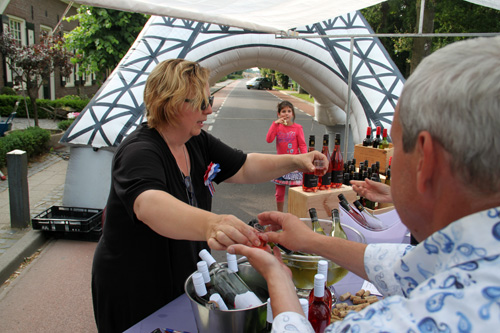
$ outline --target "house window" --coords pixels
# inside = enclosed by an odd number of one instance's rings
[[[23,30],[24,32],[24,21],[17,19],[16,19],[9,17],[9,29],[14,39],[17,43],[19,46],[25,45]]]

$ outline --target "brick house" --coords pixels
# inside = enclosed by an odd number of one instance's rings
[[[23,45],[31,45],[39,42],[41,32],[46,31],[52,31],[56,26],[63,16],[71,1],[59,0],[0,0],[0,5],[1,21],[0,30],[3,31],[10,28],[11,33],[15,35]],[[46,84],[39,90],[39,98],[44,99],[57,99],[67,95],[75,95],[91,97],[98,90],[99,86],[95,79],[95,75],[80,76],[74,73],[68,78],[62,78],[57,68]],[[12,74],[5,61],[2,56],[0,68],[0,88],[7,86],[12,87]],[[69,32],[79,24],[75,21],[70,22],[62,21],[62,32]],[[74,4],[66,13],[65,17],[75,15],[79,4]]]

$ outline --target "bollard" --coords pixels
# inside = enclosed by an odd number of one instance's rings
[[[30,220],[29,193],[27,170],[27,155],[25,151],[19,150],[14,150],[6,154],[7,160],[7,164],[9,188],[10,211],[11,225],[12,228],[25,228],[29,226]]]

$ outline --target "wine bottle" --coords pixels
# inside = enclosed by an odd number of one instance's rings
[[[377,217],[371,213],[367,211],[363,205],[358,201],[354,201],[354,204],[357,209],[362,216],[363,214],[363,216],[371,229],[375,230],[379,230],[383,228],[383,222]]]
[[[197,271],[202,274],[202,275],[207,291],[210,295],[214,293],[215,291],[211,282],[210,276],[207,263],[202,260],[197,263]]]
[[[324,284],[323,282],[324,288],[323,299],[326,304],[327,304],[330,311],[331,311],[333,299],[332,300],[332,295],[329,288],[326,285],[328,273],[328,262],[325,260],[319,260],[318,263],[317,273],[318,275],[322,275],[324,278]],[[309,296],[309,303],[312,303],[315,295],[315,288],[313,288],[310,293]]]
[[[365,198],[365,206],[370,209],[374,210],[378,208],[378,202],[376,202],[369,200]],[[375,176],[372,174],[371,180],[376,182],[380,182],[380,179],[378,175],[375,175]]]
[[[340,220],[339,213],[338,209],[334,208],[332,211],[332,229],[331,236],[334,237],[345,239],[347,239],[347,236],[341,225]]]
[[[349,216],[357,223],[362,226],[366,228],[370,228],[363,216],[353,209],[351,208],[350,204],[346,201],[340,200],[339,205],[345,212],[348,216]]]
[[[210,301],[210,297],[206,289],[202,274],[198,272],[194,272],[192,276],[192,280],[195,290],[195,300],[199,303],[212,310],[218,308],[218,306],[216,302]]]
[[[315,332],[323,332],[330,323],[330,311],[327,304],[325,303],[323,298],[324,294],[324,276],[321,274],[316,274],[314,280],[314,294],[313,301],[309,304],[308,319],[312,326]]]
[[[217,263],[210,253],[203,249],[199,254],[202,259],[207,262],[209,269],[213,286],[223,299],[228,307],[228,308],[239,309],[243,309],[257,306],[262,304],[262,301],[255,295],[241,278],[230,270]]]
[[[301,306],[304,313],[305,318],[308,318],[309,307],[309,303],[308,299],[303,298],[299,298],[299,302]]]
[[[331,188],[341,188],[343,181],[343,168],[344,164],[340,146],[340,134],[336,132],[335,139],[335,145],[333,153],[331,157],[332,173]]]
[[[217,303],[219,310],[223,311],[227,311],[229,310],[227,306],[222,298],[219,293],[215,293],[210,296],[210,301]]]
[[[379,147],[381,149],[383,149],[389,148],[389,143],[387,137],[387,129],[384,128],[382,136],[381,144],[380,142]]]
[[[266,323],[265,327],[260,331],[263,333],[273,332],[272,331],[273,316],[271,304],[271,300],[269,297],[267,300],[267,312]]]
[[[329,136],[330,135],[326,134],[323,137],[323,141],[322,152],[326,157],[329,162],[329,164],[326,173],[320,178],[319,185],[319,190],[325,190],[330,189],[331,185],[332,176],[332,172],[333,168],[331,162],[330,164],[331,158],[331,156],[329,150]]]
[[[312,225],[312,228],[314,232],[327,236],[320,224],[318,219],[317,212],[315,208],[310,208],[309,211],[310,216]]]
[[[391,170],[389,169],[387,169],[386,174],[385,184],[390,186],[391,180]]]
[[[303,183],[302,187],[304,192],[317,192],[318,188],[318,176],[316,176],[314,172],[304,172],[303,175]],[[315,149],[315,137],[314,135],[310,135],[309,140],[309,145],[308,152],[314,151]]]
[[[381,127],[379,126],[377,126],[376,131],[376,136],[373,141],[372,143],[372,147],[374,148],[378,148],[380,144],[381,140]]]
[[[238,272],[237,256],[235,254],[227,253],[226,252],[226,256],[228,268],[231,272],[236,273]]]
[[[368,127],[367,130],[366,137],[363,141],[362,145],[366,147],[368,147],[372,146],[372,139],[371,134],[372,130],[371,127]]]

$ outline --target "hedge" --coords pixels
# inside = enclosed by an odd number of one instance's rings
[[[1,168],[6,166],[6,154],[11,151],[17,149],[26,151],[28,159],[29,159],[47,152],[47,145],[50,139],[50,131],[48,130],[37,127],[30,127],[24,130],[16,130],[12,131],[7,135],[0,138],[0,168]]]
[[[51,108],[69,107],[75,110],[75,112],[81,112],[88,103],[89,103],[90,99],[82,99],[77,96],[66,96],[58,100],[39,99],[37,100],[38,110],[38,119],[48,119],[52,116],[42,108]],[[24,99],[22,96],[0,95],[0,116],[6,117],[12,113],[17,100],[21,101],[18,107],[16,117],[26,118],[26,111]],[[26,102],[28,107],[30,119],[34,117],[30,99],[27,97]]]

